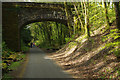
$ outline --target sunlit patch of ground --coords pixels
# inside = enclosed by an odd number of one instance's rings
[[[71,46],[71,43],[69,43],[64,47],[55,53],[54,53],[48,56],[52,59],[55,60],[57,64],[61,66],[66,72],[68,72],[73,75],[74,78],[111,78],[120,79],[120,72],[118,71],[120,68],[120,62],[117,61],[117,59],[114,54],[110,53],[107,53],[110,51],[110,47],[109,49],[103,48],[106,43],[104,42],[102,42],[102,36],[107,34],[107,33],[103,31],[105,33],[100,33],[103,28],[105,28],[105,26],[104,26],[99,29],[95,31],[94,32],[93,36],[91,37],[89,41],[86,39],[85,35],[81,36],[76,39],[76,41],[78,41],[77,45]]]

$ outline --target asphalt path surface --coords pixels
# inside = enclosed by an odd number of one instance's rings
[[[67,78],[65,79],[70,78],[72,78],[69,74],[63,71],[59,66],[54,63],[55,62],[50,59],[46,58],[46,53],[44,52],[40,49],[36,47],[34,47],[30,49],[30,52],[28,56],[28,62],[26,67],[25,70],[23,77],[24,78]]]

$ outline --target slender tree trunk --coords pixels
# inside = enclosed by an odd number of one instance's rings
[[[65,42],[65,31],[66,31],[63,25],[62,29],[63,33],[63,45]]]
[[[58,23],[56,22],[55,21],[56,25],[57,35],[57,39],[59,39],[59,32]]]
[[[119,30],[120,30],[120,13],[119,6],[119,2],[114,2],[115,7],[116,19],[116,25]]]
[[[75,31],[77,24],[76,17],[74,15],[74,34],[76,33],[76,29]]]
[[[51,46],[51,41],[50,36],[49,29],[47,25],[48,25],[47,21],[44,25],[46,34],[47,41],[48,41]]]
[[[79,20],[81,25],[82,30],[83,28],[83,24],[79,13],[76,7],[76,4],[74,2],[74,7]]]
[[[86,6],[86,3],[84,2],[85,14],[85,33],[87,34],[88,38],[90,37],[89,24],[88,12],[88,8],[87,8],[89,4],[88,2]]]
[[[52,32],[52,27],[51,26],[47,26],[49,27],[49,31],[50,39],[50,44],[52,44],[52,37],[53,39]]]
[[[70,37],[72,34],[72,27],[70,15],[67,4],[67,2],[64,2],[65,10],[67,19],[67,23],[69,28],[70,33]]]
[[[58,31],[58,36],[57,41],[58,39],[59,44],[61,44],[61,40],[59,39],[61,39],[60,35],[61,37],[60,30],[59,28],[61,27],[57,25],[59,24],[56,22],[56,27]]]
[[[61,44],[60,42],[61,46],[63,42],[62,31],[63,33],[62,29],[62,25],[60,24],[61,36],[60,40]]]
[[[83,2],[81,2],[82,11],[83,17],[85,12],[84,11],[84,9]]]
[[[106,21],[107,25],[107,28],[110,29],[109,17],[108,16],[107,4],[108,3],[104,2],[105,12]]]
[[[42,26],[39,25],[41,24],[36,23],[37,26],[38,24],[40,31],[39,29],[40,33],[39,36],[41,33],[42,39],[42,43],[44,40],[44,36],[42,32],[43,28],[42,30]]]
[[[46,39],[46,34],[44,25],[42,24],[43,29],[44,39],[45,41]]]
[[[115,7],[116,19],[116,25],[119,31],[117,32],[120,33],[120,13],[119,6],[119,2],[114,2]],[[117,60],[120,61],[120,54],[118,57],[117,55]],[[118,41],[120,41],[120,37],[119,37]],[[120,47],[120,45],[117,46]],[[120,34],[118,35],[120,36]]]

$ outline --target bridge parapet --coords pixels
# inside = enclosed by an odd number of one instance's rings
[[[21,26],[25,24],[26,22],[39,21],[37,22],[42,21],[50,21],[61,22],[61,23],[66,25],[67,23],[66,15],[64,11],[59,11],[48,9],[35,9],[25,8],[21,8],[21,10],[20,8],[18,12],[19,22],[19,26]]]

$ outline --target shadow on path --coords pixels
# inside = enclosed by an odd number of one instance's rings
[[[36,47],[34,47],[30,49],[30,52],[28,56],[28,62],[24,73],[23,78],[72,78],[69,74],[62,71],[62,70],[58,65],[54,64],[54,62],[52,60],[48,59],[45,58],[46,54],[40,49]]]

